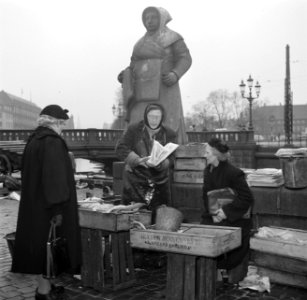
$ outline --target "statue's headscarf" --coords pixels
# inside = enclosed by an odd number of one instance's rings
[[[160,17],[160,23],[159,28],[155,34],[151,37],[155,39],[159,42],[161,46],[166,47],[173,43],[179,39],[183,38],[177,33],[169,29],[166,25],[173,19],[167,10],[161,7],[155,7],[151,6],[146,8],[145,8],[142,14],[142,20],[145,27],[145,21],[144,23],[146,13],[150,11],[156,11]]]

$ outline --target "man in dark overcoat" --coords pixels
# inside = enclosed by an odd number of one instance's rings
[[[54,288],[49,280],[44,277],[46,269],[46,245],[51,222],[57,225],[57,234],[66,238],[67,242],[70,268],[64,271],[74,274],[79,273],[81,262],[81,241],[78,214],[77,199],[72,164],[65,141],[60,135],[68,118],[67,111],[56,105],[49,105],[41,111],[38,121],[38,126],[27,142],[22,159],[22,187],[12,265],[12,271],[21,273],[38,274],[38,287],[36,291],[35,299],[61,299],[50,296]]]

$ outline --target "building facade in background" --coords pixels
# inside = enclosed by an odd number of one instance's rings
[[[282,105],[272,106],[274,105],[266,105],[264,106],[258,107],[253,110],[253,114],[254,130],[256,135],[262,136],[266,139],[271,138],[285,138],[284,121],[284,106]],[[293,105],[293,138],[297,139],[307,134],[307,104],[303,105]]]
[[[0,93],[0,129],[34,129],[37,125],[37,120],[42,108],[38,106],[32,102],[22,98],[8,93],[2,90]],[[70,116],[70,119],[68,120],[66,129],[74,129],[74,121],[73,116]]]

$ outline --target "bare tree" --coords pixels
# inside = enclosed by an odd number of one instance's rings
[[[233,92],[231,93],[226,90],[219,89],[211,92],[206,100],[199,102],[192,107],[192,111],[186,118],[187,129],[190,130],[191,126],[199,130],[213,130],[217,128],[224,128],[228,126],[237,128],[239,123],[245,122],[242,120],[246,106],[245,100],[241,98],[237,92]]]

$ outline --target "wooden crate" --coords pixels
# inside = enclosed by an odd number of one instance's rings
[[[128,230],[132,227],[132,223],[134,220],[142,223],[146,226],[149,226],[151,223],[151,212],[143,210],[133,213],[105,213],[88,209],[83,208],[79,208],[79,222],[80,226],[86,228],[97,229],[114,232]]]
[[[196,157],[203,158],[205,154],[206,146],[204,143],[196,143],[194,144],[180,145],[176,150],[175,154],[177,159],[178,158],[180,157],[183,158],[188,158],[186,157],[194,158]]]
[[[273,238],[266,238],[252,237],[250,240],[250,245],[251,249],[256,250],[262,252],[270,253],[283,256],[307,260],[307,244],[301,244],[292,240],[290,241]],[[307,231],[289,228],[277,227],[270,227],[277,231],[282,231],[287,230],[295,237],[300,240],[307,241]]]
[[[202,225],[183,223],[180,229],[184,232],[172,232],[157,230],[153,229],[153,228],[145,230],[139,229],[131,229],[130,233],[131,247],[153,250],[186,254],[193,255],[211,257],[216,257],[222,254],[238,247],[241,245],[241,228]]]
[[[272,282],[281,284],[294,286],[302,288],[307,288],[307,244],[301,244],[295,241],[290,241],[273,238],[264,238],[254,237],[250,239],[251,249],[251,262],[257,266],[259,274],[263,276],[268,276]],[[307,231],[280,227],[270,227],[277,231],[282,230],[288,230],[295,238],[307,241]]]

